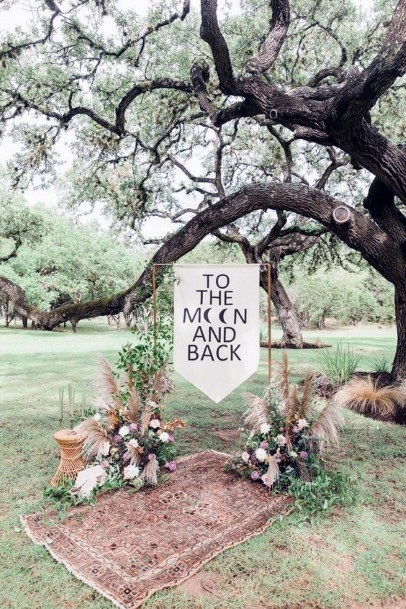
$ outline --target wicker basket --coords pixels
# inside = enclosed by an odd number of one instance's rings
[[[54,438],[60,448],[60,463],[51,481],[51,486],[57,486],[60,481],[65,478],[71,478],[75,479],[77,474],[84,468],[84,463],[81,454],[82,447],[85,436],[70,429],[66,429],[55,432]]]

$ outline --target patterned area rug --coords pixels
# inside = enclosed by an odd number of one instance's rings
[[[55,513],[35,514],[22,518],[27,533],[34,542],[45,546],[56,560],[64,564],[70,572],[109,599],[121,609],[136,609],[153,593],[166,587],[177,585],[195,573],[206,563],[224,550],[264,531],[273,517],[286,511],[291,500],[286,497],[269,495],[263,486],[228,474],[222,471],[228,455],[212,451],[205,451],[180,460],[176,472],[172,474],[169,483],[150,490],[132,493],[124,489],[99,496],[96,507],[86,506],[71,509],[65,519],[59,521]]]

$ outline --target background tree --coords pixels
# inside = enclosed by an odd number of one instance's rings
[[[17,247],[13,246],[13,255],[4,255],[0,267],[0,274],[20,286],[31,304],[42,309],[54,309],[60,306],[106,298],[125,288],[129,279],[141,271],[148,256],[147,252],[137,251],[119,243],[114,235],[102,230],[96,222],[89,224],[77,226],[71,220],[65,219],[47,210],[29,210],[21,199],[6,208],[3,219],[6,224],[8,215],[12,212],[12,219],[2,234],[15,236]],[[13,319],[16,312],[10,302],[4,301],[4,315],[6,326]],[[78,321],[71,317],[72,324],[75,330]],[[4,241],[4,249],[8,244],[10,237]],[[21,220],[21,231],[16,233]],[[7,195],[4,199],[9,202]]]
[[[201,17],[192,14],[187,0],[176,11],[170,2],[152,7],[145,29],[135,13],[103,3],[96,15],[90,2],[66,5],[49,2],[32,35],[28,30],[6,40],[2,50],[2,120],[7,125],[15,125],[15,134],[24,146],[15,166],[15,182],[23,186],[37,174],[52,174],[55,162],[54,143],[68,127],[71,131],[74,151],[84,175],[83,189],[76,189],[81,200],[109,200],[121,218],[134,226],[148,216],[176,219],[178,205],[186,224],[156,252],[155,261],[174,261],[191,249],[208,234],[253,212],[274,209],[311,217],[363,256],[379,273],[394,285],[399,340],[392,373],[399,377],[406,373],[406,314],[405,255],[406,223],[400,202],[406,199],[406,156],[395,139],[401,131],[392,128],[388,139],[388,121],[380,120],[384,109],[394,123],[404,101],[397,80],[405,71],[406,0],[385,4],[374,23],[367,23],[359,46],[359,25],[351,2],[296,2],[290,6],[288,0],[270,0],[271,20],[267,8],[254,0],[244,4],[244,13],[218,22],[216,0],[201,0]],[[105,301],[65,305],[49,313],[31,307],[17,286],[0,278],[0,285],[19,309],[36,318],[43,327],[50,328],[68,317],[86,317],[131,308],[150,293],[148,268],[129,289]],[[315,170],[328,164],[328,150],[352,160],[352,173],[364,168],[375,176],[362,210],[360,196],[364,175],[344,190],[338,186],[325,193],[316,186]],[[193,190],[190,219],[180,196]],[[268,159],[268,169],[257,163],[258,146],[263,148],[262,159]],[[273,158],[275,147],[284,149],[282,160]],[[110,20],[109,35],[105,35],[102,23]],[[189,187],[178,179],[179,171],[187,177]],[[239,162],[242,153],[250,159],[247,166]],[[20,120],[34,115],[39,119],[33,123]],[[350,207],[336,197],[347,197]],[[169,56],[171,69],[165,70]],[[335,215],[337,207],[346,210]],[[385,15],[390,18],[383,28]]]

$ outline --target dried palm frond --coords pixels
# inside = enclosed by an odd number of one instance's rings
[[[180,419],[176,418],[172,421],[170,421],[164,424],[164,428],[163,426],[164,431],[172,432],[175,428],[179,428],[183,429],[187,426],[186,422]]]
[[[93,417],[82,422],[74,428],[76,432],[85,436],[82,449],[82,454],[86,462],[91,462],[102,450],[107,441],[107,433]]]
[[[266,473],[262,478],[264,485],[270,488],[275,483],[279,476],[280,472],[279,466],[277,461],[273,456],[269,463],[268,469]]]
[[[153,380],[152,391],[155,394],[164,394],[170,391],[170,382],[163,366],[155,375]]]
[[[110,408],[112,409],[108,410],[107,415],[108,426],[110,430],[114,429],[118,424],[120,420],[119,408]]]
[[[100,364],[101,368],[99,376],[96,386],[98,395],[109,404],[114,404],[119,405],[120,386],[116,378],[109,362],[104,357],[100,357]]]
[[[138,446],[138,447],[127,445],[127,450],[129,457],[129,461],[131,465],[138,466],[142,459],[142,454],[144,450],[143,447]]]
[[[141,400],[139,395],[135,387],[131,387],[126,407],[125,415],[128,420],[133,423],[137,423],[138,421],[139,412],[141,405]]]
[[[299,409],[297,413],[299,418],[308,418],[311,412],[312,408],[313,384],[313,380],[314,376],[312,372],[308,371],[305,376],[302,395]]]
[[[290,402],[289,399],[290,395],[289,378],[290,370],[288,364],[288,358],[285,350],[282,353],[282,360],[280,364],[280,370],[278,382],[278,389],[281,399],[281,403],[279,409],[282,414],[287,414],[289,411]]]
[[[367,414],[378,415],[382,417],[387,417],[394,414],[399,406],[406,405],[406,391],[401,388],[392,385],[380,388],[377,388],[372,378],[369,375],[367,379],[359,378],[352,379],[335,394],[334,401],[339,405],[350,409],[362,414]]]
[[[146,404],[144,407],[140,417],[140,431],[141,435],[144,435],[148,430],[151,417],[151,408],[150,404]]]
[[[298,386],[294,385],[290,391],[289,395],[288,404],[288,409],[286,413],[286,424],[287,426],[291,425],[295,418],[297,414],[300,407],[300,403],[298,393]]]
[[[309,435],[314,438],[318,439],[320,448],[321,451],[332,445],[338,445],[338,431],[343,422],[343,418],[341,409],[334,400],[323,408],[319,415],[313,423],[309,430]]]
[[[159,465],[157,459],[155,458],[148,461],[144,467],[142,472],[141,477],[148,485],[154,486],[157,484],[158,480]]]
[[[262,424],[267,423],[268,411],[268,403],[262,398],[254,394],[246,393],[244,395],[248,408],[242,417],[244,426],[252,430],[253,432],[258,431]]]

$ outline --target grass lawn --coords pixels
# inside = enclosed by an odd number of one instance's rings
[[[355,609],[402,595],[402,545],[405,480],[404,428],[369,420],[348,412],[340,452],[331,456],[330,466],[352,477],[358,496],[357,505],[337,510],[310,523],[299,511],[273,524],[264,534],[222,554],[203,569],[213,577],[215,594],[194,597],[179,587],[158,593],[145,604],[146,609],[328,609]],[[21,530],[18,516],[41,508],[43,490],[57,466],[57,450],[51,435],[58,427],[58,388],[67,382],[88,383],[96,374],[98,352],[113,362],[120,346],[131,338],[127,330],[119,332],[98,321],[80,324],[76,336],[69,331],[48,333],[13,328],[0,330],[0,609],[108,609],[113,605],[73,577],[42,548],[33,545]],[[180,451],[185,454],[208,448],[232,451],[238,442],[235,432],[244,406],[241,393],[245,391],[261,393],[266,381],[266,353],[264,349],[259,372],[220,404],[215,405],[175,374],[176,389],[168,401],[168,411],[188,421],[188,428],[178,436]],[[377,355],[393,356],[395,341],[392,329],[356,328],[305,333],[306,340],[319,338],[334,345],[339,339],[350,343],[365,356],[359,367],[368,370]],[[290,351],[290,363],[298,379],[308,367],[317,369],[317,351]],[[273,355],[277,361],[282,352],[274,350]],[[272,338],[279,338],[277,329]]]

